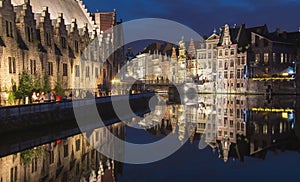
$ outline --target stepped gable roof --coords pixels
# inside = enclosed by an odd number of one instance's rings
[[[229,28],[230,36],[232,44],[237,44],[238,42],[238,40],[239,36],[238,38],[240,27],[235,27],[233,28]],[[224,35],[224,29],[226,28],[222,27],[222,31],[221,29],[220,34],[219,45],[221,45],[223,41]]]
[[[93,23],[92,18],[85,8],[82,1],[80,0],[30,0],[30,5],[31,3],[33,13],[38,13],[42,12],[43,8],[43,7],[47,6],[49,10],[51,20],[52,19],[56,19],[59,15],[59,13],[63,13],[64,15],[65,24],[71,24],[73,18],[76,18],[79,29],[80,28],[84,27],[85,23],[88,23],[88,27],[90,31],[92,31],[94,26],[94,21]],[[11,3],[15,6],[19,6],[23,4],[24,4],[25,0],[11,0]]]

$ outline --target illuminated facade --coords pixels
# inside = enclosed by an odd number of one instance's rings
[[[104,17],[100,15],[101,13],[90,14],[81,0],[48,1],[34,0],[1,0],[0,12],[1,18],[0,43],[0,58],[2,63],[0,68],[1,104],[7,104],[8,97],[8,93],[18,88],[20,76],[24,72],[29,73],[34,79],[39,81],[41,85],[44,85],[43,80],[47,78],[50,88],[53,89],[58,81],[65,90],[75,89],[79,90],[86,89],[96,92],[98,84],[109,88],[110,81],[118,71],[120,63],[124,60],[120,51],[109,57],[109,51],[122,42],[122,36],[121,32],[105,32],[109,26],[110,29],[117,24],[116,19],[116,11],[112,12]],[[106,56],[108,57],[107,61],[102,60]],[[103,63],[102,67],[99,62]]]

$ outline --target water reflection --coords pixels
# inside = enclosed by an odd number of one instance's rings
[[[170,132],[178,134],[178,139],[181,140],[186,137],[190,137],[190,141],[199,141],[202,136],[205,142],[213,151],[218,151],[218,156],[226,162],[231,158],[243,161],[245,156],[255,157],[264,159],[268,150],[283,150],[293,148],[299,150],[299,141],[295,134],[297,126],[296,119],[296,110],[298,106],[295,97],[276,96],[272,98],[267,98],[263,96],[227,95],[203,95],[198,97],[197,101],[192,103],[187,103],[184,105],[176,104],[168,105],[166,115],[158,125],[154,125],[153,120],[143,120],[139,122],[143,126],[148,124],[155,127],[147,130],[152,133],[162,133],[167,134]],[[160,106],[157,106],[158,111]]]
[[[123,165],[120,163],[109,159],[97,152],[92,146],[94,145],[98,146],[105,143],[110,143],[110,138],[107,137],[107,134],[103,128],[99,128],[89,133],[84,133],[88,138],[88,140],[81,134],[59,140],[21,152],[1,158],[0,161],[0,174],[1,182],[12,181],[22,181],[26,182],[39,181],[78,181],[82,182],[87,181],[115,181],[116,175],[122,173]],[[125,133],[124,130],[124,126],[121,122],[107,127],[116,136],[124,140]],[[111,148],[111,153],[119,153],[112,148]]]
[[[179,141],[183,141],[188,137],[190,143],[199,143],[199,151],[201,151],[200,140],[202,138],[208,149],[215,153],[215,158],[219,157],[222,163],[227,162],[231,159],[238,160],[244,162],[246,157],[252,158],[265,159],[268,152],[273,151],[275,152],[289,150],[300,151],[300,128],[298,120],[300,103],[296,97],[276,96],[269,98],[262,96],[228,95],[200,95],[197,100],[183,105],[178,103],[174,103],[166,106],[162,104],[157,105],[153,115],[146,114],[144,118],[135,117],[128,121],[126,121],[127,127],[121,122],[107,127],[116,136],[124,140],[128,140],[128,136],[133,135],[132,138],[144,138],[126,129],[131,126],[136,129],[146,128],[144,130],[159,139],[167,135],[176,134]],[[113,155],[126,155],[108,145],[113,141],[103,129],[103,127],[84,134],[89,137],[87,141],[82,134],[59,140],[28,150],[4,157],[0,159],[0,175],[1,181],[98,181],[118,181],[119,179],[129,179],[124,172],[124,166],[127,165],[107,158],[96,151],[91,145],[108,147]],[[160,161],[159,164],[165,163],[172,168],[173,164],[192,155],[195,160],[201,155],[209,155],[206,153],[189,154],[184,151],[174,160],[166,160]],[[192,168],[186,165],[180,165],[180,170],[188,172],[187,168]],[[147,174],[152,175],[152,171],[147,171],[146,168],[142,171],[147,177]],[[216,164],[216,160],[210,160],[211,164],[204,164],[212,166]],[[133,176],[136,175],[135,170],[143,168],[137,167],[132,170]],[[202,163],[198,163],[200,168]],[[176,174],[174,178],[176,182]]]

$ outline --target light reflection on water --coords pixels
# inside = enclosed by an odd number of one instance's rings
[[[1,181],[139,181],[198,181],[202,179],[206,181],[232,180],[232,175],[241,176],[235,180],[252,181],[266,179],[271,180],[292,179],[297,175],[296,170],[300,160],[298,152],[300,151],[300,128],[297,120],[299,116],[299,103],[296,97],[276,96],[268,100],[263,96],[225,95],[202,95],[196,102],[183,105],[174,103],[167,106],[166,113],[162,118],[157,116],[140,120],[136,118],[126,121],[127,127],[122,122],[109,126],[110,131],[116,136],[129,142],[138,143],[148,143],[156,141],[167,135],[176,133],[179,141],[188,136],[190,140],[178,151],[170,157],[158,162],[142,165],[136,165],[124,164],[107,158],[96,151],[90,144],[100,145],[104,143],[109,143],[110,139],[101,128],[96,129],[88,134],[88,142],[81,134],[55,141],[38,147],[1,158],[0,173]],[[208,145],[205,149],[200,150],[198,145],[201,136]],[[157,105],[155,114],[160,115],[161,106]],[[116,151],[112,148],[110,152],[121,155]],[[287,170],[284,166],[289,166],[289,175],[286,174]],[[140,127],[145,129],[136,129]]]

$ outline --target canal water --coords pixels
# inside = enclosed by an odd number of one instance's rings
[[[104,128],[98,128],[82,134],[78,134],[54,140],[51,142],[5,156],[0,159],[0,176],[1,182],[12,181],[102,181],[106,182],[115,181],[119,182],[144,181],[244,181],[298,181],[300,158],[300,111],[300,98],[293,96],[275,96],[271,97],[261,96],[229,95],[201,95],[184,103],[179,103],[168,101],[165,96],[161,94],[160,101],[152,112],[140,117],[135,117],[128,120],[119,122]],[[150,152],[145,151],[135,155],[151,159],[145,164],[129,164],[127,159],[131,156],[127,144],[117,146],[113,144],[116,138],[138,145],[149,144],[154,144],[160,141],[173,139],[170,144],[180,144],[177,150],[167,144],[163,147],[168,148],[171,154],[160,160],[151,157],[166,151],[153,145]],[[105,147],[109,154],[110,158],[98,152],[101,147]],[[6,148],[10,148],[10,142],[2,142]],[[125,162],[114,160],[122,158]]]

